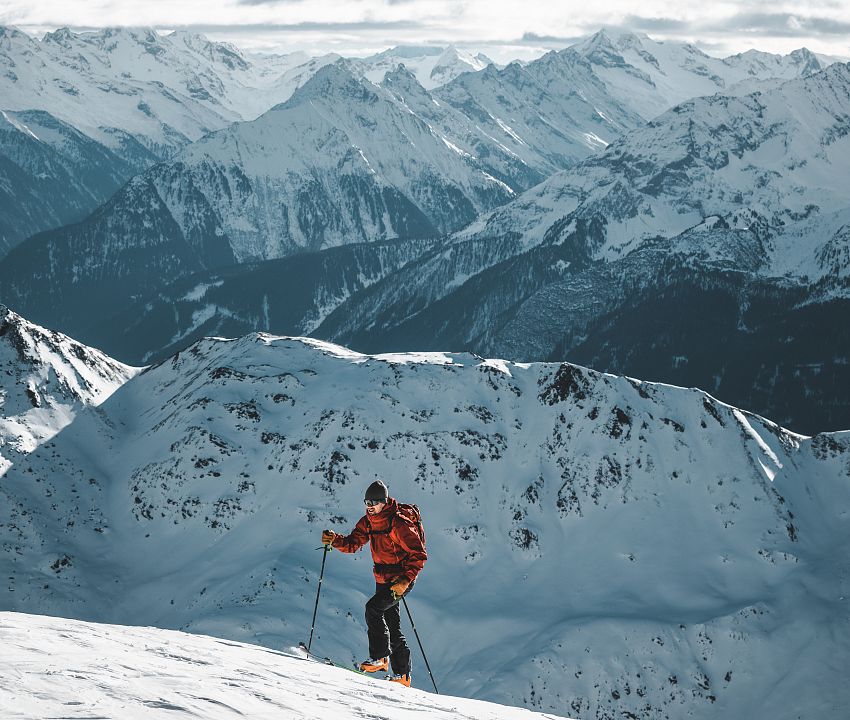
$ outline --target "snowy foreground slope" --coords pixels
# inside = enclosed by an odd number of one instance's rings
[[[386,479],[394,496],[421,505],[427,530],[430,559],[408,600],[442,692],[584,718],[784,718],[839,716],[850,708],[845,672],[850,663],[850,432],[804,437],[717,401],[701,391],[640,382],[565,364],[518,364],[455,353],[367,356],[314,340],[255,334],[236,340],[206,339],[128,381],[108,399],[10,467],[0,479],[0,608],[116,623],[176,628],[279,648],[290,647],[308,636],[321,554],[316,550],[322,527],[348,532],[362,513],[362,491],[376,475]],[[363,603],[372,591],[369,556],[329,555],[313,648],[349,663],[365,654]],[[414,686],[427,690],[429,679],[414,645]]]
[[[0,613],[0,637],[3,643],[4,662],[0,666],[0,715],[6,720],[33,720],[51,717],[90,719],[94,717],[133,720],[196,718],[215,720],[240,715],[260,720],[361,720],[411,720],[425,716],[437,720],[531,720],[556,717],[480,701],[432,694],[396,686],[381,680],[364,678],[344,670],[305,661],[297,650],[279,651],[207,637],[155,629],[100,625],[33,615]]]

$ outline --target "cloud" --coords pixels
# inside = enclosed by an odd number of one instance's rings
[[[302,50],[315,54],[331,51],[357,55],[403,44],[456,45],[479,50],[504,63],[516,58],[528,59],[551,49],[566,47],[604,27],[645,33],[659,40],[690,42],[719,54],[730,54],[754,47],[771,52],[788,52],[803,44],[819,52],[844,56],[850,51],[850,0],[740,0],[713,4],[702,0],[643,0],[639,6],[632,0],[602,0],[583,6],[581,14],[565,12],[563,3],[508,0],[247,0],[183,0],[176,4],[168,0],[82,0],[74,4],[55,0],[1,0],[0,19],[36,35],[58,27],[149,26],[165,29],[188,29],[207,34],[214,39],[226,38],[244,48],[275,52]]]
[[[512,42],[518,42],[524,44],[556,44],[565,46],[574,44],[583,38],[586,34],[580,34],[572,36],[541,35],[531,32],[525,32],[519,41],[509,41]]]
[[[621,27],[649,33],[653,32],[668,34],[717,34],[726,33],[783,37],[838,36],[850,34],[850,22],[823,16],[805,16],[793,13],[750,13],[737,13],[725,18],[692,21],[665,17],[644,17],[636,15],[628,15],[624,19]]]
[[[631,15],[626,17],[620,27],[624,29],[627,28],[637,31],[646,32],[675,33],[690,32],[694,30],[694,23],[674,18],[656,17],[644,17]]]
[[[368,32],[376,30],[422,30],[425,26],[420,21],[378,21],[332,22],[305,21],[291,24],[281,23],[248,23],[235,25],[231,23],[221,24],[205,23],[195,23],[184,25],[169,25],[169,29],[184,29],[202,33],[235,32]],[[257,0],[258,5],[266,0]]]
[[[304,0],[237,0],[237,5],[253,6],[266,5],[293,4],[306,2]]]

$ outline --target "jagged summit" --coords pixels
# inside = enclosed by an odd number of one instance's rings
[[[42,375],[46,384],[59,380],[53,388],[61,400],[79,401],[86,404],[97,404],[118,385],[124,382],[135,373],[135,369],[113,360],[98,350],[86,346],[60,333],[46,329],[28,321],[4,305],[0,304],[0,335],[5,357],[3,365],[9,371],[15,363],[17,372],[24,368],[30,373]],[[34,406],[42,406],[36,392],[41,384],[36,383],[28,388]],[[7,403],[3,408],[7,416],[9,408]]]
[[[351,61],[345,58],[340,59],[321,68],[302,86],[295,91],[290,99],[283,106],[296,105],[308,102],[314,99],[326,101],[330,99],[343,100],[348,97],[367,98],[377,99],[371,82],[353,72]]]
[[[447,83],[463,73],[480,71],[492,61],[481,53],[475,55],[450,45],[446,47],[414,46],[398,46],[369,57],[351,61],[367,79],[377,84],[382,83],[386,74],[391,71],[399,64],[405,64],[427,90],[431,90]]]
[[[649,121],[663,110],[692,97],[712,95],[716,93],[742,95],[752,92],[757,87],[766,88],[784,81],[809,75],[823,67],[816,57],[799,50],[787,55],[773,55],[753,51],[722,58],[711,57],[695,45],[678,42],[661,42],[641,34],[604,29],[572,46],[573,50],[583,56],[594,68],[595,73],[621,101],[627,103]]]
[[[128,380],[137,374],[139,370],[113,360],[101,352],[81,344],[60,333],[48,330],[28,321],[4,306],[0,305],[0,395],[0,477],[20,455],[31,452],[70,423],[83,408],[101,403]]]

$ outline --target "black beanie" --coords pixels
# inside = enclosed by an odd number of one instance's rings
[[[376,480],[367,488],[364,499],[367,500],[377,500],[386,501],[388,497],[388,490],[386,485],[380,480]]]

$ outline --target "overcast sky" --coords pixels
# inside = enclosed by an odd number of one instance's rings
[[[715,2],[703,0],[599,0],[584,2],[548,0],[243,0],[5,0],[0,0],[0,24],[12,25],[40,37],[44,32],[66,26],[79,31],[113,25],[145,26],[165,30],[184,28],[199,31],[214,39],[230,41],[246,49],[284,52],[303,49],[313,53],[335,51],[344,54],[366,54],[399,44],[453,44],[469,48],[482,48],[497,60],[532,57],[549,48],[562,47],[604,26],[632,29],[661,40],[670,39],[692,41],[711,54],[726,55],[752,48],[781,53],[803,46],[819,52],[850,58],[850,0],[824,0]]]

